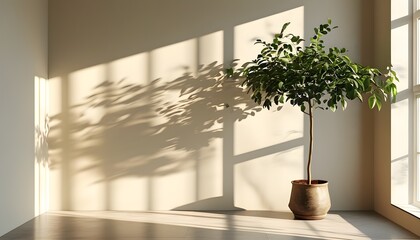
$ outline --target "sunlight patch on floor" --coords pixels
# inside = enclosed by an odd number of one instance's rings
[[[60,211],[55,212],[50,212],[49,215],[71,217],[80,217],[135,222],[171,225],[206,230],[216,230],[267,234],[275,239],[276,235],[281,236],[287,236],[308,237],[318,239],[369,239],[369,237],[338,214],[329,214],[326,219],[319,221],[308,221],[294,220],[291,213],[259,212],[231,212],[223,213],[211,212],[169,211],[139,212],[88,211],[66,212]]]

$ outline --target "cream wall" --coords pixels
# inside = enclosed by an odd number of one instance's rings
[[[5,233],[31,219],[35,216],[34,187],[34,131],[34,77],[40,77],[47,78],[47,1],[41,0],[1,0],[0,6],[0,79],[2,86],[0,90],[0,107],[2,114],[0,121],[0,130],[2,134],[0,146],[1,155],[0,160],[0,236]]]
[[[304,177],[304,168],[307,151],[307,120],[299,110],[286,105],[278,112],[257,109],[232,79],[221,82],[222,71],[235,58],[251,60],[259,50],[252,42],[257,38],[271,39],[271,34],[279,30],[284,22],[291,21],[291,30],[308,38],[312,35],[313,27],[331,18],[340,28],[327,39],[329,45],[336,45],[348,48],[353,59],[364,63],[371,62],[370,54],[372,26],[363,22],[371,23],[370,4],[360,0],[284,1],[264,0],[204,1],[182,0],[175,1],[99,0],[55,0],[49,2],[49,67],[51,131],[49,140],[51,168],[51,210],[94,210],[243,209],[287,211],[291,180]],[[371,114],[364,105],[354,101],[345,112],[316,112],[315,129],[314,176],[329,180],[334,210],[361,210],[372,209],[373,203],[373,163]]]

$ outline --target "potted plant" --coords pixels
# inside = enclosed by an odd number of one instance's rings
[[[342,110],[346,109],[347,101],[351,100],[368,98],[368,104],[371,109],[376,107],[379,111],[389,94],[394,102],[397,92],[395,81],[399,81],[394,70],[387,66],[387,72],[383,74],[380,70],[353,62],[346,54],[347,50],[343,48],[331,47],[327,51],[322,38],[338,26],[332,27],[330,18],[327,23],[321,24],[318,28],[314,28],[314,36],[310,38],[310,42],[306,47],[301,46],[304,41],[301,37],[290,33],[286,34],[285,31],[290,23],[284,24],[280,32],[276,34],[271,42],[267,42],[257,39],[255,43],[263,46],[262,50],[254,60],[246,63],[236,70],[232,68],[226,70],[228,75],[244,78],[243,84],[248,90],[253,100],[269,110],[273,104],[278,105],[287,102],[294,106],[298,106],[302,112],[309,117],[309,151],[307,165],[307,179],[292,181],[292,191],[289,206],[297,219],[321,219],[325,217],[330,207],[330,200],[328,190],[328,182],[324,180],[313,180],[311,172],[313,145],[313,126],[314,110],[318,109],[335,111],[341,104]]]

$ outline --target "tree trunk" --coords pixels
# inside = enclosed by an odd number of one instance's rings
[[[307,170],[308,184],[310,185],[312,181],[311,166],[312,162],[312,158],[313,140],[313,111],[311,103],[309,101],[309,115],[310,121],[309,130],[310,134],[309,149],[308,159],[307,166]]]

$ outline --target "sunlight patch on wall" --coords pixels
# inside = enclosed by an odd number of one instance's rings
[[[391,21],[393,21],[401,18],[406,17],[411,13],[410,10],[410,1],[413,1],[411,0],[392,0],[391,3],[391,10],[392,8],[391,15]]]
[[[160,93],[157,97],[160,102],[154,105],[159,113],[153,120],[159,130],[158,137],[163,137],[162,141],[168,142],[167,150],[162,156],[163,160],[168,157],[173,166],[170,175],[166,174],[154,179],[154,203],[157,209],[168,209],[207,198],[222,195],[222,142],[220,138],[220,131],[223,125],[219,120],[223,114],[219,111],[215,111],[214,106],[222,104],[222,89],[218,82],[220,77],[221,63],[210,62],[213,57],[222,58],[223,52],[223,35],[220,31],[197,38],[191,39],[151,51],[151,78],[160,80],[158,89]],[[167,201],[169,195],[173,195],[171,189],[177,189],[179,198],[172,198],[171,202]],[[171,188],[174,183],[178,185],[183,185],[183,188]],[[158,168],[155,173],[159,175],[162,168]],[[164,173],[168,171],[163,168]]]
[[[133,210],[138,209],[151,209],[153,204],[151,201],[152,197],[149,190],[152,186],[151,179],[146,177],[142,178],[126,176],[127,177],[118,178],[111,182],[111,189],[113,189],[113,194],[109,197],[111,197],[111,202],[113,203],[112,210],[127,210],[127,206],[128,208]]]
[[[49,95],[48,80],[38,77],[34,77],[35,90],[34,94],[35,98],[34,100],[35,124],[35,170],[34,174],[35,192],[34,200],[35,204],[35,216],[43,213],[48,210],[49,200],[49,165],[48,144],[47,140],[49,132],[49,119],[48,115],[49,109]]]
[[[234,154],[238,155],[264,148],[273,147],[283,144],[286,144],[290,141],[304,137],[304,117],[299,108],[294,107],[289,104],[285,104],[279,112],[276,108],[269,110],[264,109],[253,117],[235,123],[235,141]]]
[[[106,87],[109,82],[109,77],[107,65],[103,64],[71,73],[68,77],[68,89],[63,89],[68,93],[68,103],[71,107],[67,109],[68,113],[67,119],[69,128],[69,135],[67,136],[70,146],[68,146],[69,158],[67,163],[70,182],[68,189],[70,200],[75,208],[80,210],[97,209],[104,209],[106,206],[105,184],[102,184],[105,169],[102,165],[104,162],[104,155],[96,146],[103,144],[104,140],[99,137],[104,134],[103,132],[106,127],[106,120],[105,116],[110,103],[107,98],[107,92],[102,90],[102,87]],[[80,194],[80,189],[84,189],[82,194]]]
[[[255,58],[262,48],[262,45],[254,45],[255,39],[260,39],[264,41],[271,41],[276,33],[280,32],[283,24],[287,22],[291,22],[286,32],[291,32],[304,38],[304,8],[303,6],[286,11],[250,22],[241,25],[235,26],[234,33],[235,44],[234,45],[234,59],[239,59],[247,61]]]
[[[216,32],[199,37],[197,42],[198,46],[198,62],[200,65],[203,64],[205,65],[210,64],[213,62],[218,62],[219,64],[223,62],[223,53],[224,49],[223,42],[223,38],[224,36],[222,31],[217,31],[219,32]]]
[[[151,79],[163,79],[163,81],[168,81],[170,82],[181,77],[185,74],[189,72],[195,73],[198,64],[197,59],[197,39],[191,39],[186,41],[185,41],[162,47],[151,51],[151,57],[150,61],[151,71]]]
[[[108,73],[107,77],[109,81],[117,83],[123,80],[125,83],[140,84],[147,84],[150,78],[149,76],[150,72],[149,65],[149,53],[141,53],[135,55],[123,58],[110,62],[108,66]]]
[[[50,147],[49,146],[50,168],[50,179],[54,180],[50,182],[50,193],[49,197],[50,201],[50,209],[59,209],[62,207],[60,203],[62,202],[61,188],[62,178],[62,167],[57,167],[62,160],[63,149],[61,143],[63,135],[62,130],[59,125],[62,124],[62,120],[63,116],[62,111],[62,85],[63,83],[61,78],[57,77],[58,78],[52,78],[48,80],[50,100],[49,102],[50,126],[51,130],[48,138]]]
[[[234,127],[233,150],[235,162],[235,205],[245,208],[267,210],[287,210],[287,202],[289,197],[292,179],[303,179],[304,159],[304,114],[298,109],[287,103],[279,108],[275,105],[271,110],[263,109],[257,112],[254,116],[235,122]],[[287,22],[291,22],[287,31],[304,37],[304,7],[300,7],[234,27],[234,57],[246,61],[252,61],[260,52],[262,45],[254,45],[255,40],[271,41],[275,33],[280,32],[283,24]],[[269,189],[283,189],[277,192],[270,191]]]
[[[269,111],[263,110],[254,117],[235,123],[234,154],[236,155],[289,141],[295,139],[303,137],[303,115],[299,109],[293,108],[287,105],[278,114],[274,112],[276,107]],[[300,7],[294,9],[244,24],[235,27],[235,49],[235,58],[250,61],[254,59],[261,49],[261,45],[253,45],[256,39],[271,41],[275,33],[279,32],[283,24],[287,22],[292,22],[287,30],[303,37],[304,35],[304,7]]]
[[[88,68],[71,73],[68,77],[69,87],[68,92],[70,93],[68,97],[69,97],[69,104],[72,105],[78,106],[77,104],[84,102],[87,97],[91,96],[93,90],[97,89],[100,84],[106,82],[109,78],[109,74],[108,69],[106,64],[99,65]]]
[[[58,178],[54,186],[65,197],[54,196],[54,207],[59,209],[63,207],[64,202],[68,202],[67,207],[76,210],[136,210],[169,209],[208,198],[220,196],[222,192],[222,145],[221,134],[223,109],[215,106],[223,106],[224,94],[220,81],[223,64],[213,60],[220,60],[223,56],[223,33],[219,31],[203,36],[123,58],[114,61],[73,72],[64,79],[57,79],[54,85],[61,94],[54,97],[62,101],[62,109],[55,111],[53,139],[56,143],[51,152],[62,152],[61,157],[54,160],[54,177]]]
[[[55,96],[60,103],[54,116],[53,147],[51,152],[61,153],[54,160],[54,187],[57,191],[54,207],[76,210],[136,210],[189,209],[234,209],[234,205],[256,209],[282,209],[287,203],[277,201],[277,198],[288,200],[289,190],[273,194],[271,190],[280,182],[282,188],[290,189],[290,179],[303,178],[305,143],[304,115],[299,110],[286,103],[281,111],[263,110],[255,105],[237,81],[223,81],[225,59],[236,58],[252,60],[261,48],[252,44],[256,38],[271,40],[285,22],[292,22],[288,30],[304,36],[304,7],[297,8],[224,30],[210,33],[73,72],[57,80],[61,84],[53,83],[60,95]],[[256,172],[269,173],[264,176],[254,176]],[[262,194],[255,194],[256,185]],[[223,45],[231,42],[232,46]]]
[[[253,159],[242,163],[235,166],[235,206],[240,206],[245,209],[262,210],[289,211],[288,206],[288,202],[291,188],[290,179],[303,179],[303,169],[305,168],[303,160],[304,158],[304,147],[302,143],[300,146],[290,147],[277,153]],[[276,188],[278,191],[271,191]]]
[[[52,78],[48,79],[48,83],[49,97],[51,101],[49,101],[49,114],[52,115],[56,115],[62,112],[62,100],[60,96],[62,96],[62,78],[58,77],[54,78]]]
[[[195,186],[198,184],[197,175],[201,173],[195,172],[195,168],[191,167],[180,171],[176,171],[169,175],[156,177],[153,186],[152,184],[153,191],[151,196],[151,202],[154,206],[150,209],[172,209],[190,202],[194,202],[201,199],[198,198]],[[195,163],[191,161],[192,166]],[[186,158],[184,161],[188,161]],[[196,161],[200,161],[197,158]],[[168,201],[169,198],[172,201]]]

